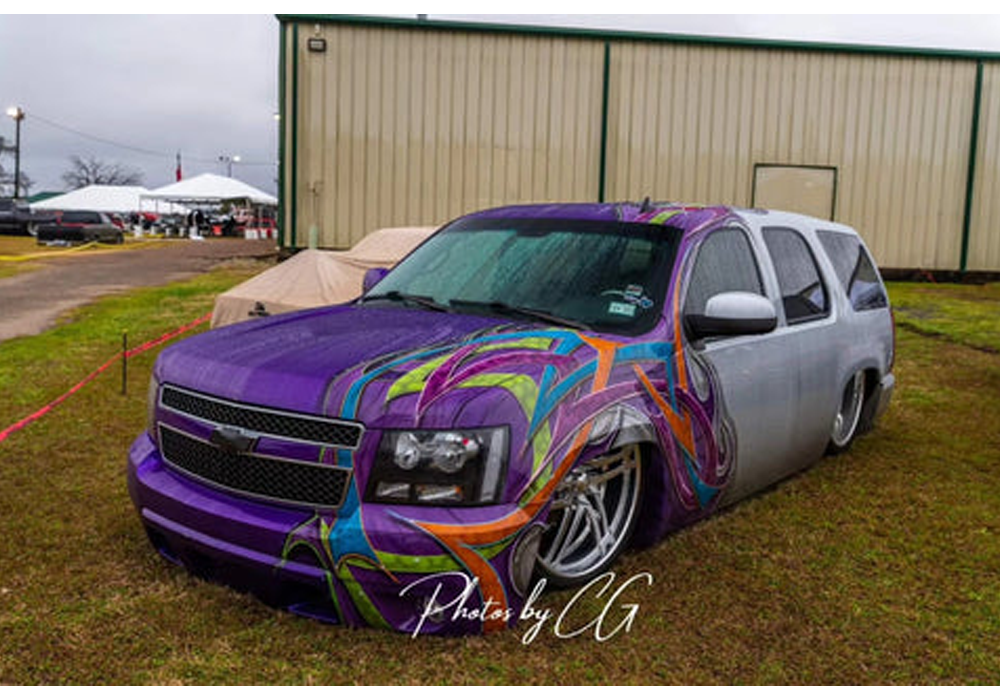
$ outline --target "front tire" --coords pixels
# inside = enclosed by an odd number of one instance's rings
[[[577,465],[566,476],[556,491],[538,555],[537,568],[539,574],[555,587],[572,587],[583,584],[608,568],[627,545],[638,520],[642,501],[642,450],[638,444],[624,446],[596,459]]]

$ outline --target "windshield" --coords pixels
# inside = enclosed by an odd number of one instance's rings
[[[409,303],[443,311],[500,316],[636,336],[652,329],[658,320],[681,232],[662,225],[583,220],[470,218],[454,223],[420,246],[362,299],[363,303]]]

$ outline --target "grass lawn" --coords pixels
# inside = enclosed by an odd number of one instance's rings
[[[1000,353],[984,351],[1000,334],[996,289],[896,284],[890,294],[900,307],[894,404],[878,429],[855,444],[852,450],[647,550],[627,554],[616,568],[620,577],[649,571],[653,584],[630,587],[627,597],[640,611],[631,630],[599,643],[592,633],[559,640],[548,625],[529,646],[522,644],[523,626],[487,637],[442,639],[330,626],[276,611],[227,588],[197,580],[159,558],[148,544],[127,494],[123,469],[128,445],[144,427],[146,386],[155,351],[132,359],[126,397],[117,366],[49,414],[0,445],[0,683],[13,684],[416,684],[1000,684]],[[214,295],[252,273],[245,269],[220,271],[166,288],[140,291],[80,309],[69,322],[42,335],[0,343],[0,430],[53,399],[118,351],[123,328],[136,345],[208,312]],[[540,604],[559,612],[572,593],[545,594]]]

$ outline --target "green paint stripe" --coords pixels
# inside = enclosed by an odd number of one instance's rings
[[[598,202],[606,202],[608,148],[609,110],[610,94],[610,78],[611,44],[606,41],[604,47],[602,89],[601,122],[598,183]]]
[[[298,184],[298,122],[299,110],[298,59],[299,43],[298,24],[293,24],[292,59],[292,102],[290,111],[291,129],[291,161],[290,165],[291,185],[289,193],[289,201],[286,205],[289,209],[290,235],[290,246],[294,249],[297,245],[297,206]]]
[[[285,245],[285,234],[287,222],[285,216],[287,212],[284,187],[285,181],[285,164],[286,114],[286,55],[287,45],[286,38],[287,28],[283,25],[279,26],[279,107],[278,182],[278,244],[282,249]]]

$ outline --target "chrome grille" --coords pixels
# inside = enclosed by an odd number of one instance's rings
[[[159,430],[159,441],[161,453],[168,464],[178,470],[202,481],[244,495],[254,496],[287,503],[315,507],[336,508],[341,505],[346,494],[351,471],[344,468],[281,459],[249,453],[236,453],[223,450],[212,444],[160,423]]]
[[[359,445],[363,429],[359,424],[318,416],[286,412],[267,408],[236,403],[164,384],[161,392],[160,405],[166,408],[217,425],[227,425],[241,428],[261,434],[324,445],[354,449]]]

